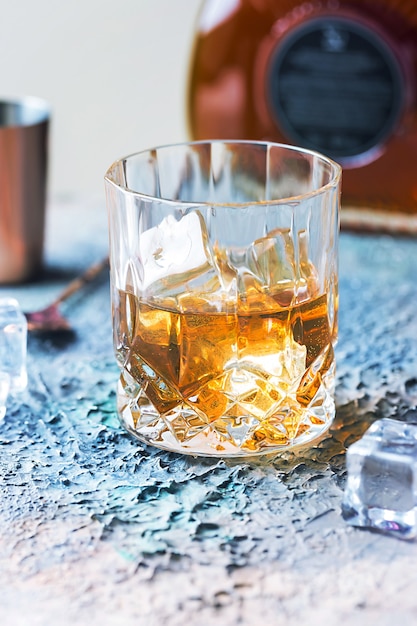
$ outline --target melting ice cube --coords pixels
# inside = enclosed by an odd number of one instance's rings
[[[143,277],[140,285],[148,294],[162,298],[166,296],[177,296],[192,291],[202,294],[206,292],[213,293],[221,289],[222,282],[221,275],[215,260],[215,256],[210,247],[209,237],[203,217],[197,212],[193,212],[184,216],[178,221],[172,216],[165,217],[159,225],[144,232],[141,236],[141,253],[143,261]]]
[[[7,400],[9,392],[10,386],[10,376],[5,372],[0,371],[0,420],[2,420],[5,415],[6,411]]]
[[[345,520],[354,526],[365,527],[395,535],[401,538],[411,538],[417,535],[417,425],[404,423],[387,417],[374,423],[360,440],[351,445],[347,452],[347,480],[342,507],[342,513]]]
[[[269,288],[281,284],[282,286],[294,283],[295,274],[294,246],[289,229],[272,231],[267,237],[257,239],[249,248],[247,254],[248,266],[258,279],[261,285]]]
[[[27,349],[27,321],[16,300],[11,298],[0,299],[0,373],[2,374],[3,388],[2,386],[3,394],[7,385],[6,378],[8,378],[11,392],[20,392],[26,387],[27,383],[26,357]]]
[[[298,231],[295,242],[290,229],[279,228],[271,231],[267,236],[255,240],[248,249],[246,255],[246,264],[248,273],[243,284],[245,288],[251,284],[259,290],[266,292],[273,297],[283,306],[287,306],[294,300],[298,302],[305,300],[316,292],[318,283],[316,270],[309,259],[308,234],[305,230]]]

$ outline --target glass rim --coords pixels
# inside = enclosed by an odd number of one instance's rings
[[[287,205],[293,203],[298,203],[325,193],[330,190],[335,188],[340,184],[342,173],[342,166],[331,158],[317,151],[299,146],[265,140],[223,139],[205,139],[193,141],[175,142],[167,144],[162,144],[134,152],[115,160],[107,169],[104,176],[105,182],[130,196],[135,196],[148,201],[157,201],[163,204],[188,207],[200,207],[204,206],[217,207],[233,207],[238,208],[250,206],[256,206]],[[189,201],[178,199],[173,199],[149,194],[132,189],[126,185],[121,185],[111,178],[110,174],[116,166],[126,161],[145,154],[167,149],[203,145],[213,145],[213,144],[259,146],[279,148],[289,152],[295,152],[314,157],[329,165],[331,169],[330,180],[326,184],[307,192],[282,198],[259,200],[251,200],[235,202],[223,202],[206,200],[196,201]]]

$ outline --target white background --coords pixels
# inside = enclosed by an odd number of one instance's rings
[[[105,170],[115,159],[138,150],[160,144],[188,139],[186,111],[186,85],[197,16],[202,4],[201,0],[71,0],[64,2],[53,0],[1,0],[0,41],[0,98],[12,98],[30,95],[48,99],[52,108],[52,120],[50,136],[50,162],[48,184],[49,195],[55,197],[77,194],[103,194],[103,178]]]

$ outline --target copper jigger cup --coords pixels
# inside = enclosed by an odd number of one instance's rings
[[[26,97],[18,100],[0,100],[0,283],[17,283],[32,279],[41,270],[44,242],[48,142],[48,133],[50,110],[48,103],[40,99],[32,97]]]

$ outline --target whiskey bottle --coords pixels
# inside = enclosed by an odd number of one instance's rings
[[[381,211],[385,217],[397,213],[416,218],[417,211],[417,0],[204,0],[198,21],[191,59],[188,92],[188,119],[191,138],[265,139],[298,145],[316,150],[333,158],[343,166],[343,206],[366,212]]]

